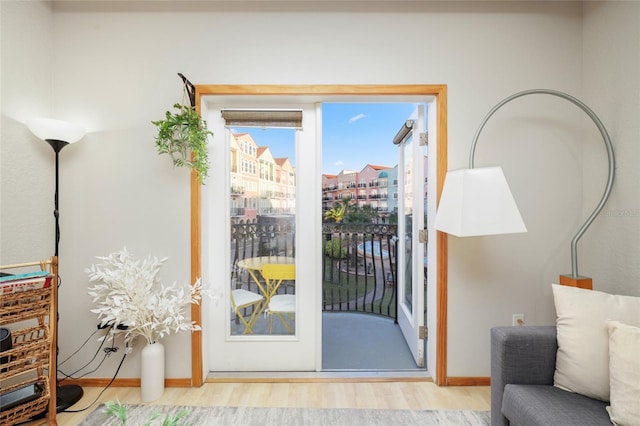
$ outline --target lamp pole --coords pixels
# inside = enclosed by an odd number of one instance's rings
[[[55,244],[54,255],[58,257],[59,251],[60,230],[59,223],[59,153],[64,147],[68,145],[68,142],[52,139],[46,139],[45,141],[50,144],[53,149],[55,153],[55,183],[54,206],[55,230]]]
[[[592,289],[592,282],[591,278],[580,276],[578,272],[577,245],[579,240],[601,211],[610,195],[614,180],[615,168],[615,158],[612,143],[608,133],[603,123],[593,110],[580,100],[566,93],[560,91],[548,89],[532,89],[516,93],[504,99],[494,106],[484,118],[474,136],[470,152],[469,163],[469,168],[474,169],[474,159],[476,147],[480,133],[491,116],[500,108],[504,105],[520,97],[534,94],[551,95],[568,101],[574,104],[589,116],[599,130],[606,148],[608,160],[608,173],[607,182],[602,197],[593,211],[582,226],[579,229],[571,241],[571,257],[572,271],[571,275],[560,275],[560,284],[571,286]]]
[[[60,236],[59,215],[59,154],[62,149],[70,143],[55,139],[44,139],[53,149],[55,153],[55,183],[54,206],[55,230],[55,256],[58,257]],[[78,402],[83,397],[83,389],[78,385],[67,385],[61,386],[56,378],[56,411],[61,412]],[[57,339],[56,341],[56,371],[58,366],[58,356],[59,349]],[[56,310],[56,321],[59,322],[58,299],[55,300]]]

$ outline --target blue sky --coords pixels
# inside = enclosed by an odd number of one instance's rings
[[[397,163],[397,147],[393,145],[392,140],[402,125],[410,116],[415,108],[415,104],[403,103],[357,103],[324,103],[323,108],[323,164],[322,173],[338,174],[342,170],[351,170],[360,171],[367,163],[392,167]],[[290,129],[276,129],[234,128],[235,132],[249,132],[259,146],[269,146],[275,157],[289,157],[295,166],[294,145],[294,131]]]

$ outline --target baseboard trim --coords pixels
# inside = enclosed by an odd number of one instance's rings
[[[309,372],[210,372],[204,382],[207,383],[324,383],[393,382],[433,382],[433,380],[426,370],[406,371],[348,371],[337,370],[333,371]]]
[[[61,385],[70,384],[74,384],[86,387],[106,387],[113,380],[109,378],[83,378],[81,379],[73,379],[75,380],[68,379],[61,382]],[[140,378],[122,378],[114,380],[110,387],[140,387]],[[191,378],[170,378],[165,380],[165,387],[173,387],[186,388],[191,387]]]
[[[268,377],[255,375],[243,376],[235,374],[206,377],[205,383],[227,383],[236,382],[241,383],[252,382],[273,383],[282,382],[297,383],[347,382],[416,382],[421,381],[432,382],[431,377],[393,374],[385,375],[376,374],[372,375],[347,373],[348,374],[333,374],[301,375],[297,376],[275,375]],[[447,377],[445,386],[490,386],[491,381],[490,377]],[[68,379],[63,381],[60,385],[74,384],[86,387],[106,387],[112,379],[108,378],[83,378],[74,380]],[[192,387],[191,378],[170,378],[165,380],[165,388],[187,388]],[[140,387],[140,378],[121,378],[113,381],[110,387]]]
[[[367,383],[412,382],[433,382],[432,378],[402,377],[364,377],[360,378],[346,377],[342,377],[324,378],[320,377],[314,378],[289,378],[283,377],[261,378],[256,377],[238,378],[233,378],[218,377],[214,378],[209,378],[205,379],[205,383]]]
[[[448,386],[490,386],[491,381],[490,377],[447,377],[446,384]]]

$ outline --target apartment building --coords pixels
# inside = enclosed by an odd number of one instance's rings
[[[295,189],[296,185],[295,170],[289,159],[285,157],[274,157],[269,147],[259,146],[249,133],[230,133],[231,178],[231,216],[233,221],[240,221],[255,220],[259,216],[263,215],[284,214],[293,213],[295,209]]]

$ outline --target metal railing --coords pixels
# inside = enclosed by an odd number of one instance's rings
[[[322,307],[324,311],[346,311],[372,313],[397,319],[397,291],[395,242],[397,234],[397,225],[375,224],[323,223],[322,269],[323,293]],[[238,260],[261,256],[286,256],[295,257],[295,227],[293,219],[286,220],[281,218],[270,223],[258,223],[254,221],[241,222],[231,225],[231,244],[232,280],[236,287],[243,286],[248,289],[253,285],[247,274],[238,267]]]
[[[255,220],[239,221],[231,225],[231,249],[232,265],[236,266],[239,260],[253,257],[266,256],[295,256],[295,230],[293,220],[276,220],[263,223],[259,223]]]
[[[373,313],[397,319],[396,257],[395,246],[397,225],[376,224],[324,223],[323,228],[324,243],[323,250],[323,311],[349,311]]]

